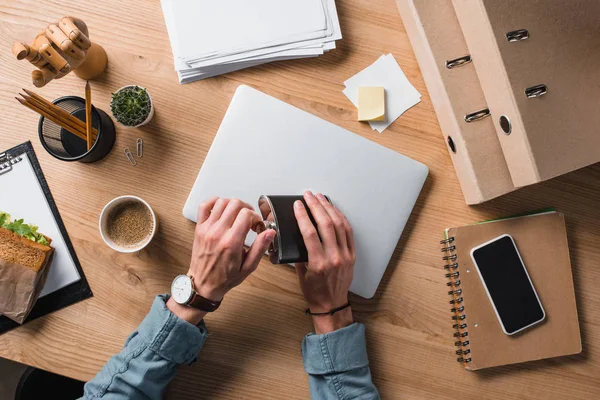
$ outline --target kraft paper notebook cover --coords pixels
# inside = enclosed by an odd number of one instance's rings
[[[600,161],[600,136],[597,131],[600,123],[597,100],[600,96],[600,45],[597,40],[600,23],[600,3],[596,0],[569,1],[515,0],[453,0],[453,4],[481,83],[515,186],[519,187],[551,178]],[[500,118],[504,114],[510,122],[505,121],[504,126],[511,133],[507,136],[500,125]]]
[[[564,216],[560,213],[553,211],[544,213],[447,229],[443,246],[448,264],[445,268],[449,279],[448,283],[454,328],[458,361],[463,363],[466,369],[472,370],[580,353],[582,348]],[[546,313],[546,319],[541,323],[513,336],[504,333],[470,255],[472,248],[507,233],[512,236]],[[506,290],[511,290],[510,282],[506,281]]]
[[[465,117],[488,108],[474,66],[470,61],[468,49],[459,24],[450,1],[410,0],[396,0],[407,33],[418,61],[452,159],[467,204],[477,204],[494,198],[514,190],[514,186],[491,118],[482,113],[482,118],[467,123]]]

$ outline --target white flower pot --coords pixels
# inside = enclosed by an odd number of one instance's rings
[[[144,87],[137,85],[127,85],[118,89],[115,93],[116,94],[123,90],[127,88],[136,87],[136,86],[146,90],[147,93],[150,100],[151,108],[150,107],[150,112],[147,117],[142,123],[138,124],[139,125],[131,126],[125,125],[121,123],[115,118],[119,124],[119,125],[132,128],[136,128],[145,125],[151,121],[154,115],[154,105],[152,99],[148,90]]]

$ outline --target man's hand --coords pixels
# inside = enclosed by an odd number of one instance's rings
[[[258,235],[254,243],[247,251],[244,247],[244,241],[248,232],[262,219],[250,206],[238,199],[226,199],[214,197],[203,203],[199,207],[190,267],[187,275],[193,276],[196,292],[203,297],[215,301],[220,301],[229,290],[243,282],[257,267],[262,256],[267,250],[276,233],[272,230],[267,230]],[[196,325],[206,314],[196,309],[179,305],[170,299],[167,305],[176,315]]]
[[[353,267],[356,259],[352,229],[346,217],[321,194],[314,195],[310,192],[305,192],[304,198],[317,224],[317,230],[313,225],[302,202],[298,201],[294,204],[294,212],[308,252],[308,263],[299,263],[295,265],[302,291],[312,312],[326,312],[346,304],[348,300],[348,291],[353,278]],[[350,307],[336,313],[332,316],[313,316],[313,321],[316,333],[321,334],[345,327],[353,323],[352,313]]]

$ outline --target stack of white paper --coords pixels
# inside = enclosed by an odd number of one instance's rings
[[[162,6],[171,44],[175,67],[181,84],[273,61],[311,57],[315,57],[335,48],[335,41],[341,39],[341,32],[334,0],[161,0]]]

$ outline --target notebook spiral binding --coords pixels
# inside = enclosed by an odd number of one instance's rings
[[[453,327],[456,330],[453,336],[458,340],[453,344],[459,348],[456,352],[458,362],[467,363],[471,362],[468,336],[467,323],[463,322],[466,318],[464,305],[462,305],[463,301],[460,277],[460,273],[457,270],[458,266],[456,250],[454,243],[454,237],[450,237],[441,241],[442,248],[441,251],[447,254],[441,258],[448,263],[442,267],[446,270],[445,277],[449,279],[446,285],[452,289],[447,292],[452,297],[449,303],[451,305],[450,312],[453,314],[451,318],[454,322]]]

